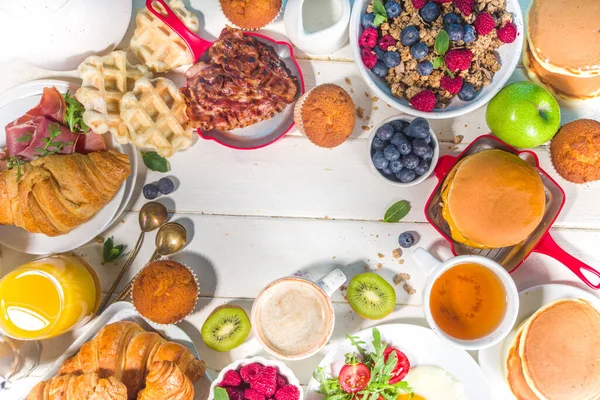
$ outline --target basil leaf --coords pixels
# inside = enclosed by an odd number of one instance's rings
[[[380,15],[376,15],[374,19],[373,25],[377,27],[381,25],[383,23],[387,21],[387,18]]]
[[[443,64],[444,66],[444,61],[442,57],[436,57],[433,61],[433,68],[435,69],[440,68]]]
[[[376,15],[376,16],[380,16],[379,15],[385,18],[386,21],[387,19],[387,13],[383,4],[381,0],[375,0],[373,4],[373,8]]]
[[[162,157],[158,153],[154,151],[148,152],[142,152],[143,161],[147,168],[154,171],[165,173],[169,171],[169,164],[166,158]]]
[[[449,37],[446,31],[444,30],[440,30],[437,35],[435,41],[434,47],[436,52],[441,56],[443,56],[447,51],[449,47]]]
[[[226,389],[225,389],[221,387],[216,387],[214,390],[214,399],[217,400],[229,400],[229,397],[227,392]]]
[[[384,217],[384,221],[389,223],[398,222],[408,214],[411,208],[410,203],[404,199],[393,204],[386,212]]]

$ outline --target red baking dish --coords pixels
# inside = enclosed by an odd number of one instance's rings
[[[281,112],[272,118],[247,127],[224,131],[214,129],[209,131],[202,131],[198,128],[198,133],[203,139],[215,141],[229,148],[248,150],[261,148],[271,144],[283,136],[293,128],[294,124],[293,114],[295,105],[290,104]],[[181,37],[188,46],[194,57],[198,62],[213,43],[198,36],[189,30],[163,0],[146,0],[146,8]],[[305,92],[305,86],[302,71],[294,55],[293,48],[288,42],[275,40],[267,36],[253,32],[244,32],[244,34],[252,36],[272,47],[291,73],[298,79],[299,87],[296,100]],[[165,16],[151,5],[156,2],[161,4],[167,12]]]
[[[477,138],[457,157],[447,155],[440,158],[434,171],[439,182],[429,199],[425,208],[425,215],[428,221],[451,245],[453,255],[481,255],[494,260],[504,266],[509,272],[513,272],[527,257],[531,252],[535,252],[547,255],[561,262],[580,278],[585,284],[594,289],[600,289],[600,283],[594,284],[582,273],[582,269],[600,278],[600,272],[577,259],[559,247],[549,233],[550,228],[560,213],[565,203],[566,197],[562,188],[540,167],[537,155],[531,151],[520,151],[510,146],[491,135],[485,135]],[[457,242],[452,239],[449,227],[442,216],[441,188],[444,179],[458,161],[469,155],[489,149],[500,149],[515,154],[536,168],[544,184],[546,195],[546,209],[541,223],[531,235],[523,242],[514,246],[496,249],[481,249],[473,248]]]

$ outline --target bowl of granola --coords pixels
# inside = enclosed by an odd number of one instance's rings
[[[406,113],[431,119],[453,118],[470,112],[482,106],[492,99],[511,77],[520,60],[524,34],[523,18],[518,0],[355,0],[350,23],[350,40],[354,58],[363,78],[375,92],[392,106]]]

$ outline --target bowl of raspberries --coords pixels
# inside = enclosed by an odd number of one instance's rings
[[[300,400],[304,397],[302,387],[292,371],[284,364],[278,361],[266,359],[262,357],[253,357],[236,361],[223,369],[211,385],[208,400],[227,398],[231,400],[265,400],[269,399],[284,400]],[[228,397],[223,397],[226,393]]]
[[[424,181],[433,171],[439,157],[439,143],[427,120],[421,117],[411,118],[400,118],[396,116],[385,120],[372,131],[369,143],[369,154],[372,168],[378,176],[387,182],[400,187],[409,187]]]
[[[431,119],[453,118],[470,112],[486,104],[505,85],[519,63],[524,37],[523,20],[518,0],[355,0],[350,25],[350,41],[354,58],[362,76],[377,95],[402,112]]]

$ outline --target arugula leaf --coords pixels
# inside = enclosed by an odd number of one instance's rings
[[[122,244],[115,246],[114,242],[112,237],[108,237],[105,241],[103,245],[103,264],[114,261],[118,259],[124,255],[124,250],[126,246]]]
[[[214,399],[217,400],[229,400],[229,397],[227,392],[225,388],[220,387],[216,387],[214,390]]]
[[[385,9],[385,7],[381,1],[382,0],[375,0],[373,4],[373,7],[375,16],[374,20],[373,25],[377,27],[388,20],[387,13]]]
[[[165,173],[169,171],[169,164],[167,159],[161,156],[155,151],[145,152],[142,151],[142,155],[143,161],[147,168],[154,171]]]
[[[21,166],[27,163],[27,162],[22,160],[16,156],[12,156],[14,157],[10,157],[7,161],[7,168],[10,169],[16,168],[17,169],[17,173],[16,182],[19,182],[22,176],[22,173]]]
[[[25,134],[16,139],[16,142],[21,143],[30,141],[32,137],[32,133],[29,133]]]
[[[435,41],[434,48],[437,53],[441,56],[443,56],[447,51],[449,47],[449,38],[448,33],[444,30],[440,30],[437,35]]]
[[[39,147],[35,149],[38,153],[38,157],[42,157],[58,153],[66,147],[73,145],[73,142],[67,142],[55,141],[56,138],[61,135],[60,127],[58,123],[53,123],[48,126],[49,138],[43,138],[42,141],[44,143],[44,147],[42,148]]]
[[[368,355],[367,350],[360,345],[365,344],[365,342],[361,340],[358,336],[354,336],[346,335],[346,337],[351,343],[358,351],[362,358],[366,361],[368,359]]]
[[[445,64],[444,61],[445,60],[441,57],[436,57],[433,61],[433,68],[435,69],[439,68],[443,65]]]
[[[83,114],[85,110],[84,106],[74,97],[73,98],[70,94],[68,90],[63,96],[66,105],[65,118],[65,122],[68,126],[71,132],[78,133],[85,133],[90,129],[83,120]]]
[[[406,200],[402,200],[395,203],[389,207],[384,216],[384,222],[393,223],[399,221],[407,215],[411,209],[410,203]]]

